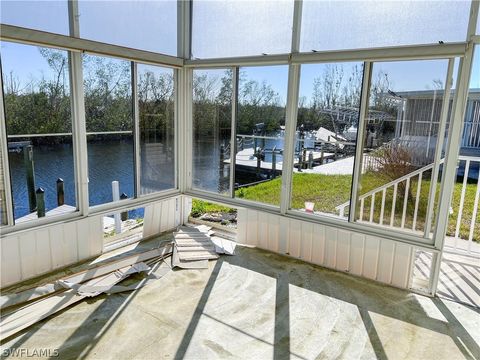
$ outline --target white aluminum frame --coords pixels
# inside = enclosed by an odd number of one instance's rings
[[[232,97],[231,102],[232,100],[231,128],[230,151],[230,178],[229,185],[230,197],[233,198],[235,197],[235,169],[236,163],[237,145],[237,141],[236,137],[237,133],[236,126],[238,114],[238,101],[239,79],[239,67],[232,67]]]
[[[140,173],[141,169],[140,138],[140,120],[138,96],[138,64],[135,62],[131,62],[131,76],[132,98],[134,130],[133,129],[134,141],[134,193],[133,197],[140,197],[141,184]]]
[[[291,50],[292,54],[298,53],[300,50],[301,28],[302,18],[303,4],[303,0],[294,0],[293,26],[292,27],[292,39]]]
[[[479,38],[475,35],[478,16],[479,16],[480,4],[480,0],[472,0],[471,4],[470,15],[466,37],[468,44],[464,57],[460,59],[457,78],[456,90],[454,99],[446,149],[445,150],[445,156],[440,193],[439,204],[433,238],[436,249],[441,250],[433,256],[430,277],[430,291],[431,295],[435,295],[437,290],[440,273],[446,233],[449,217],[449,210],[454,188],[457,162],[459,154],[462,131],[469,89],[469,82],[471,77],[474,52],[474,47]]]
[[[0,161],[2,161],[3,172],[5,192],[5,200],[7,220],[5,225],[0,224],[2,230],[14,224],[13,207],[12,195],[11,190],[11,183],[9,163],[8,156],[8,142],[7,138],[4,103],[3,90],[3,77],[0,81],[0,141],[1,153],[2,155]],[[0,66],[0,74],[2,72]]]
[[[431,250],[436,254],[432,268],[431,284],[432,294],[435,292],[448,217],[448,208],[450,202],[460,134],[472,65],[473,45],[480,44],[480,35],[475,34],[478,14],[479,0],[472,0],[466,42],[317,52],[313,53],[299,53],[301,30],[302,0],[295,0],[292,33],[291,53],[270,55],[191,60],[192,0],[179,0],[177,11],[177,57],[88,40],[79,38],[78,0],[69,0],[70,36],[56,34],[4,24],[0,24],[0,39],[4,40],[69,50],[70,67],[75,171],[77,183],[77,200],[78,212],[51,218],[42,218],[34,221],[13,226],[13,212],[8,172],[8,157],[3,108],[1,129],[4,133],[0,140],[3,152],[2,160],[6,172],[5,179],[8,206],[9,226],[2,227],[2,233],[18,231],[87,216],[91,214],[101,214],[135,207],[151,202],[183,194],[233,206],[247,207],[302,220],[334,226],[408,243]],[[454,102],[453,118],[448,140],[439,207],[432,244],[429,239],[402,232],[354,222],[355,207],[353,194],[349,222],[328,216],[313,216],[289,209],[293,167],[293,150],[295,140],[296,120],[301,64],[329,62],[365,61],[361,114],[366,108],[370,81],[365,82],[366,72],[373,62],[392,60],[450,59],[447,78],[451,79],[454,58],[461,58]],[[152,64],[175,69],[175,90],[176,184],[178,188],[123,201],[119,203],[109,203],[89,208],[88,202],[88,166],[83,85],[82,52],[115,57],[146,64]],[[279,207],[233,198],[233,186],[230,198],[218,194],[192,189],[192,86],[193,68],[234,68],[234,84],[238,86],[238,66],[259,66],[289,64],[289,80],[286,111],[287,117],[281,203]],[[236,102],[238,96],[234,94],[234,112],[232,116],[232,161],[235,156]],[[358,186],[358,168],[354,173],[353,190]],[[447,85],[444,97],[444,108],[449,88]],[[446,111],[442,110],[442,119],[446,117]],[[140,154],[136,145],[136,158]],[[235,173],[231,171],[231,184]],[[357,152],[360,145],[357,140]],[[135,115],[137,125],[139,118]],[[359,129],[363,126],[360,120]]]
[[[48,47],[53,47],[74,52],[87,52],[104,56],[116,57],[131,61],[145,62],[149,63],[178,68],[183,66],[183,59],[172,56],[166,55],[115,45],[89,40],[83,39],[76,37],[57,34],[10,25],[0,24],[0,39],[9,41]]]
[[[300,81],[301,65],[289,65],[286,113],[285,129],[284,148],[282,166],[282,177],[280,209],[280,214],[286,214],[290,208],[291,198],[294,163],[294,158],[296,139],[297,118],[298,110],[299,89]]]
[[[356,149],[353,173],[349,217],[349,222],[352,223],[356,221],[357,205],[359,194],[358,194],[363,158],[364,144],[366,125],[365,121],[368,115],[371,80],[373,64],[372,62],[366,61],[363,66],[363,74],[361,96],[360,103],[359,124],[357,128]]]
[[[450,59],[448,65],[447,73],[445,81],[445,87],[442,101],[442,107],[441,111],[435,153],[433,162],[434,166],[432,172],[429,192],[427,209],[426,222],[424,233],[424,239],[430,239],[430,235],[431,229],[437,188],[436,183],[437,182],[440,168],[440,162],[442,154],[446,129],[446,125],[448,118],[448,112],[450,103],[451,89],[453,81],[453,72],[455,63],[455,59]]]

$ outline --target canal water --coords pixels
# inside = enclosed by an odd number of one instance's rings
[[[229,146],[230,138],[217,139],[209,138],[199,138],[194,141],[193,146],[193,188],[204,190],[211,192],[228,194],[230,186],[230,168],[228,163],[221,163],[221,158],[220,149],[222,145],[227,150]],[[274,132],[266,135],[267,139],[263,140],[257,140],[256,146],[266,149],[264,162],[272,162],[272,155],[271,151],[274,147],[278,150],[284,150],[284,136],[283,132]],[[270,171],[265,171],[258,176],[252,171],[245,171],[241,167],[237,167],[235,177],[235,183],[238,185],[244,185],[263,180],[270,175]],[[312,134],[307,133],[304,142],[306,148],[313,148],[316,140]],[[255,144],[251,137],[245,137],[243,141],[244,146],[243,149],[254,148]],[[276,158],[276,163],[283,162],[283,155],[277,153]],[[227,151],[224,157],[225,161],[230,158],[229,151]],[[298,140],[296,144],[296,149],[300,148]],[[240,145],[237,151],[241,152],[242,148]]]
[[[114,141],[92,142],[88,144],[89,186],[89,200],[90,206],[100,205],[112,201],[112,181],[119,181],[120,187],[120,193],[124,193],[131,198],[134,194],[134,170],[133,141],[126,139]],[[35,182],[36,188],[42,187],[45,191],[45,199],[46,211],[57,207],[56,186],[56,180],[61,177],[64,181],[65,193],[65,204],[77,206],[74,171],[73,150],[71,144],[50,144],[48,145],[33,145],[33,151]],[[229,166],[219,167],[220,151],[219,144],[228,144],[229,139],[223,139],[219,143],[205,139],[194,143],[194,187],[220,193],[228,192],[230,175]],[[15,219],[29,214],[28,194],[23,151],[11,151],[9,155]],[[256,144],[271,150],[275,145],[277,149],[284,149],[284,143],[282,134],[270,134],[270,136],[282,136],[277,139],[267,139],[264,144],[260,141]],[[235,181],[240,184],[244,184],[255,181],[250,174],[237,173]],[[313,138],[309,138],[306,142],[306,146],[313,146]],[[271,161],[271,153],[266,152],[265,161]],[[134,211],[129,213],[135,217],[144,212]],[[253,142],[246,143],[244,148],[253,147]],[[277,155],[277,162],[282,161],[282,155]],[[165,169],[171,169],[171,165],[165,164]],[[170,185],[166,184],[164,188],[168,189]]]
[[[90,206],[112,202],[112,181],[119,181],[120,187],[120,193],[125,193],[129,198],[134,196],[134,171],[133,142],[129,140],[93,142],[88,144],[89,175],[89,196]],[[56,180],[61,177],[64,181],[65,191],[65,204],[76,206],[76,194],[74,180],[74,168],[71,144],[58,144],[54,145],[34,145],[33,151],[36,188],[41,187],[45,190],[46,211],[57,207],[56,188]],[[228,193],[230,174],[228,163],[220,167],[220,144],[227,146],[229,139],[225,139],[215,142],[210,139],[203,139],[194,142],[193,184],[195,188],[222,193]],[[9,152],[15,219],[29,214],[28,196],[23,152]],[[235,182],[240,185],[253,182],[260,179],[252,178],[252,174],[242,173],[237,169]],[[173,171],[170,159],[160,160],[159,178]],[[265,149],[271,149],[275,146],[279,149],[283,149],[283,137],[276,140],[267,139],[265,143]],[[475,181],[478,177],[478,163],[471,167],[468,175]],[[168,189],[173,184],[173,180],[164,180],[156,190]],[[464,163],[460,162],[458,171],[459,181],[463,179]],[[314,139],[309,135],[305,143],[305,147],[313,147]],[[138,217],[143,215],[143,210],[129,212],[131,217]],[[267,152],[265,156],[265,161],[271,161],[271,154]],[[283,160],[281,155],[277,155],[277,163]],[[161,161],[169,162],[162,166]],[[245,148],[254,146],[247,144]]]
[[[133,143],[129,141],[118,141],[114,142],[88,143],[89,171],[89,201],[91,206],[112,202],[112,181],[117,180],[120,184],[120,193],[125,193],[128,197],[132,197],[134,192],[134,176]],[[57,207],[56,186],[56,180],[61,177],[64,181],[65,193],[65,204],[76,207],[76,197],[72,144],[57,144],[55,145],[35,145],[33,151],[35,182],[36,188],[42,187],[45,191],[45,201],[46,211]],[[24,163],[23,152],[9,152],[9,160],[10,166],[15,218],[21,217],[29,214],[28,193],[26,181],[26,173]]]

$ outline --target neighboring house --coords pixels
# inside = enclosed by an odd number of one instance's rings
[[[428,154],[429,159],[435,147],[437,137],[441,110],[443,101],[443,90],[426,90],[424,91],[401,92],[396,94],[399,101],[399,106],[404,108],[398,112],[402,118],[398,119],[400,126],[396,128],[396,138],[404,140],[411,140],[424,143],[424,149]],[[468,97],[462,134],[460,155],[480,156],[480,89],[471,89]],[[452,89],[450,98],[447,126],[447,132],[452,108],[453,98],[456,92]]]

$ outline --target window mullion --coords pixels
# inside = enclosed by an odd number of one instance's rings
[[[238,67],[232,67],[232,105],[231,128],[230,161],[230,195],[233,199],[235,196],[235,169],[236,165],[237,145],[237,134],[236,130],[238,115],[238,103],[239,69]]]
[[[6,128],[6,121],[4,105],[3,88],[3,80],[0,89],[0,137],[1,157],[0,161],[2,161],[4,186],[5,197],[4,202],[6,212],[7,220],[6,225],[14,225],[13,209],[12,194],[12,190],[10,182],[10,176],[8,156],[8,144]],[[4,72],[0,72],[0,74]]]
[[[434,208],[437,185],[436,185],[438,178],[441,158],[443,150],[444,140],[444,136],[446,129],[446,123],[448,118],[450,99],[450,95],[453,79],[453,72],[455,61],[453,58],[449,60],[447,75],[445,83],[444,93],[440,117],[440,121],[437,139],[436,150],[433,162],[433,166],[431,178],[431,185],[429,190],[429,194],[427,208],[426,223],[424,233],[424,238],[430,238],[430,234],[432,225],[432,217]]]
[[[357,133],[355,154],[354,165],[350,203],[349,219],[350,223],[355,221],[356,206],[358,198],[358,188],[360,180],[363,158],[364,142],[364,138],[366,127],[366,121],[368,113],[370,85],[371,82],[372,62],[366,61],[363,68],[363,75],[359,115],[359,120],[357,129]]]
[[[132,102],[133,110],[134,132],[134,180],[135,178],[134,187],[134,198],[141,196],[140,174],[141,170],[140,149],[140,125],[139,110],[138,87],[138,78],[137,65],[136,61],[131,63],[132,79]]]
[[[282,214],[285,214],[288,210],[290,206],[290,199],[292,187],[294,154],[296,135],[298,105],[300,74],[300,65],[289,65],[286,115],[284,148],[282,164],[282,186],[280,206],[280,210]]]

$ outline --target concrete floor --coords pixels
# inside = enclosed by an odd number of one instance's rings
[[[136,292],[97,297],[83,302],[36,325],[2,345],[2,351],[7,348],[58,349],[60,359],[92,358],[99,359],[213,359],[222,358],[265,359],[450,359],[480,359],[480,310],[453,302],[421,296],[256,249],[238,248],[238,255],[209,262],[209,270],[186,270],[172,271],[163,278]]]
[[[474,307],[480,310],[480,258],[469,255],[462,255],[457,253],[453,253],[446,250],[443,254],[437,290],[437,294],[439,297],[458,302]],[[432,262],[432,254],[424,251],[417,251],[417,256],[415,262],[415,277],[420,277],[427,284]]]

